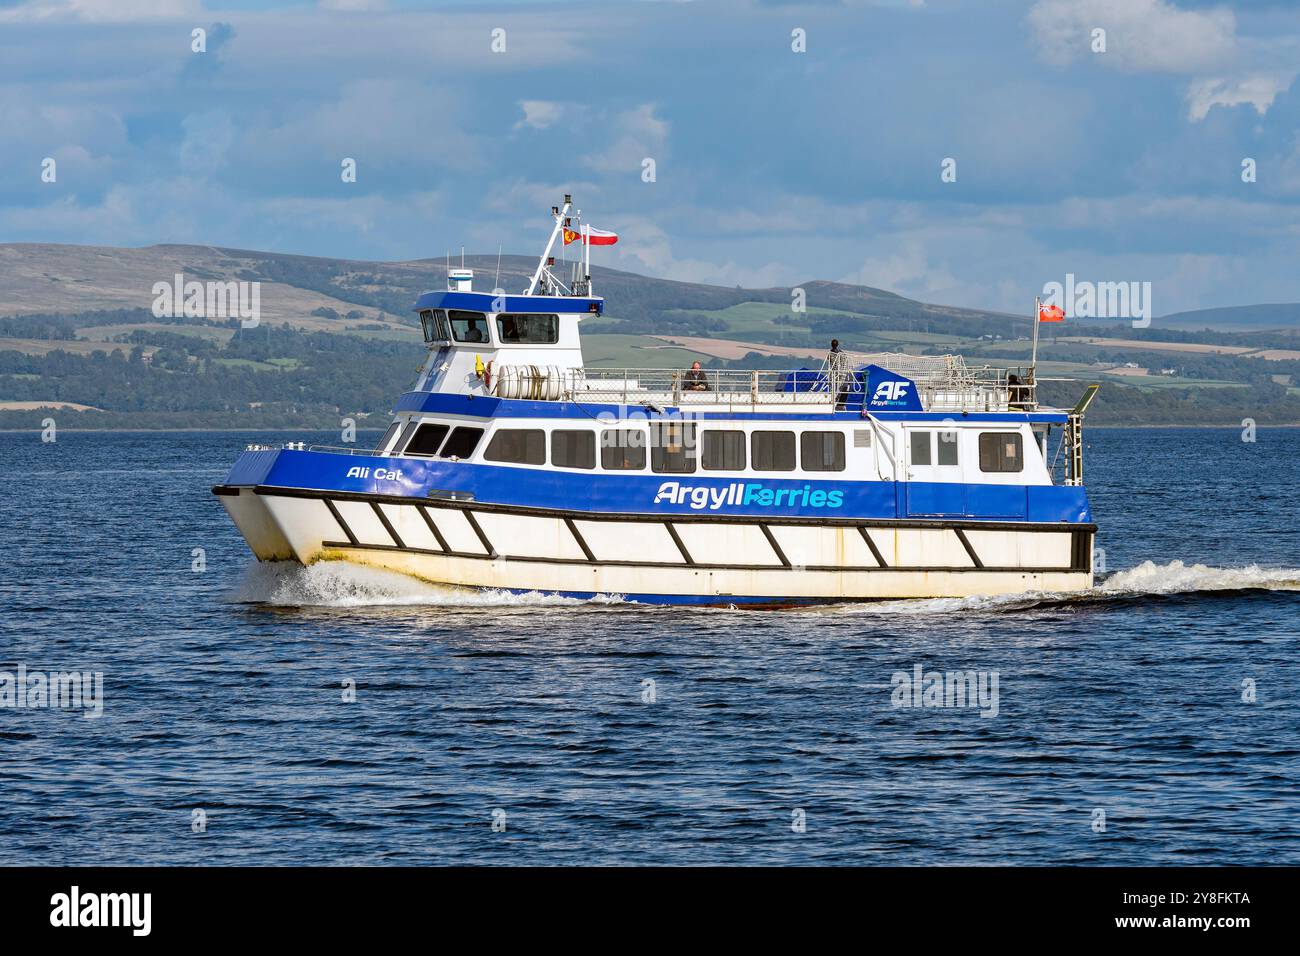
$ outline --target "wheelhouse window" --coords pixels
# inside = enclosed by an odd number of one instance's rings
[[[448,314],[453,339],[457,342],[468,343],[486,343],[490,341],[486,315],[478,312],[459,310],[450,310]]]
[[[466,459],[472,455],[484,432],[484,428],[460,426],[454,429],[442,447],[439,457],[445,458]]]
[[[601,468],[607,470],[644,470],[646,463],[646,433],[640,430],[604,429],[601,435]]]
[[[754,431],[751,435],[751,458],[752,466],[755,471],[794,471],[796,466],[795,433],[791,431]]]
[[[512,463],[539,465],[546,464],[546,435],[543,429],[502,429],[495,432],[484,454],[484,458],[488,460]]]
[[[551,432],[551,462],[553,466],[586,469],[595,469],[595,432],[590,430],[557,430]]]
[[[546,345],[558,343],[559,316],[554,314],[513,314],[505,313],[497,316],[498,341],[504,344],[523,344]]]
[[[1021,472],[1024,467],[1023,442],[1021,433],[990,432],[979,435],[979,458],[980,470],[984,472]]]
[[[426,343],[450,341],[451,337],[447,314],[445,310],[438,309],[434,310],[421,310],[420,316],[424,337]]]
[[[398,438],[393,444],[392,448],[393,454],[401,454],[412,436],[420,424],[416,421],[410,419],[403,428]]]
[[[449,426],[437,423],[426,423],[420,425],[403,450],[404,455],[432,456],[436,454],[449,430]]]
[[[746,465],[746,437],[743,431],[705,430],[702,434],[701,458],[703,470],[712,470],[743,471]]]
[[[393,421],[390,425],[374,448],[375,452],[382,452],[387,448],[389,443],[401,425],[400,421]]]
[[[802,466],[805,471],[836,472],[845,470],[845,448],[844,433],[837,431],[809,431],[802,433],[800,437]]]
[[[691,423],[667,422],[652,422],[650,426],[651,432],[651,470],[657,473],[684,474],[696,472],[696,426]]]

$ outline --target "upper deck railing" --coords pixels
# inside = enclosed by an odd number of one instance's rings
[[[716,410],[737,411],[781,405],[820,408],[830,411],[836,406],[860,406],[864,383],[852,369],[873,363],[915,381],[925,411],[989,411],[1034,410],[1037,406],[1034,382],[1027,369],[987,366],[969,367],[958,356],[852,356],[850,369],[763,370],[562,368],[530,365],[504,366],[495,374],[491,393],[504,398],[683,407],[705,407]]]

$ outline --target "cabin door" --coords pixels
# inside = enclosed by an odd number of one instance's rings
[[[937,517],[942,516],[960,517],[966,514],[966,487],[963,481],[959,443],[961,430],[938,426],[934,427],[904,429],[907,482],[905,496],[907,516]]]

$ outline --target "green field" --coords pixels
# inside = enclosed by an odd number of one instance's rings
[[[589,334],[584,336],[582,345],[585,364],[592,367],[615,368],[665,368],[688,367],[694,361],[708,362],[710,357],[691,350],[672,346],[649,336],[618,334]]]
[[[161,323],[133,323],[124,324],[84,327],[78,331],[78,338],[86,341],[103,342],[110,342],[119,336],[128,335],[135,331],[170,333],[215,342],[222,345],[228,343],[235,333],[234,329],[199,325],[185,325]]]

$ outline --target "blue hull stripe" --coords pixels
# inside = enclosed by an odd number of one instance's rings
[[[833,519],[968,519],[993,521],[1093,523],[1087,496],[1083,487],[1050,485],[1039,486],[875,481],[707,477],[703,475],[610,474],[581,470],[537,469],[424,459],[284,450],[243,452],[229,473],[226,484],[397,496],[422,500],[461,492],[482,503],[615,515],[789,517]]]

